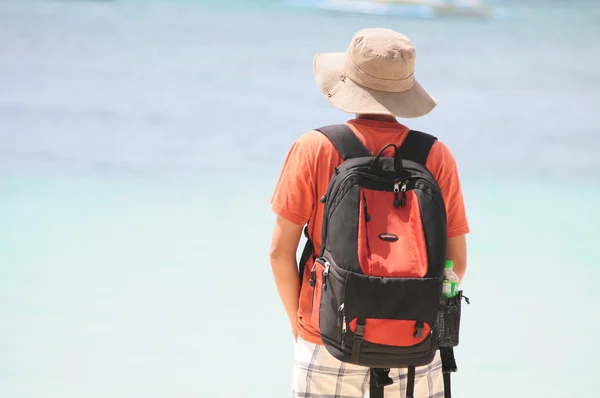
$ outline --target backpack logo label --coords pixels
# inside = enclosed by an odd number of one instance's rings
[[[379,239],[389,242],[394,242],[398,240],[398,236],[391,233],[390,233],[385,232],[378,235]]]

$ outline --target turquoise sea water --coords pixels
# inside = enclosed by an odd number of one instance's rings
[[[600,387],[596,372],[600,365],[596,240],[600,233],[599,137],[600,77],[600,9],[588,1],[569,8],[558,2],[518,3],[519,18],[511,21],[407,20],[303,11],[275,2],[150,2],[0,1],[0,398],[161,397],[288,397],[293,346],[286,318],[272,283],[268,255],[273,218],[268,200],[289,144],[307,129],[349,117],[329,106],[314,84],[311,67],[315,52],[344,50],[353,32],[365,26],[387,26],[409,34],[418,48],[417,77],[440,101],[439,108],[426,118],[408,122],[412,127],[435,133],[448,144],[458,159],[472,232],[469,238],[469,267],[463,287],[472,302],[465,310],[454,388],[456,397],[595,397]]]

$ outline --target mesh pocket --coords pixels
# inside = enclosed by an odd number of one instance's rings
[[[438,313],[436,321],[433,330],[433,335],[437,340],[440,348],[456,347],[459,343],[459,334],[461,314],[461,303],[463,296],[469,305],[469,299],[462,294],[460,290],[457,295],[451,298],[442,298],[441,310]]]

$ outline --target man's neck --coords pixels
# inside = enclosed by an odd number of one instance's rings
[[[381,115],[371,114],[373,115],[367,114],[357,114],[355,115],[356,119],[371,120],[396,123],[398,122],[395,116],[391,115]]]

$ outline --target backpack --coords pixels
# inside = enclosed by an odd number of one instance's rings
[[[307,240],[300,262],[300,280],[309,259],[314,258],[309,280],[313,293],[311,324],[318,332],[327,351],[339,361],[370,367],[370,398],[383,397],[384,386],[394,383],[388,374],[390,368],[407,368],[407,398],[413,398],[415,367],[430,364],[439,348],[443,364],[445,397],[450,397],[450,372],[457,371],[452,348],[457,345],[462,292],[450,299],[441,298],[447,245],[447,232],[445,204],[438,183],[425,165],[430,149],[438,138],[422,132],[411,130],[402,145],[387,144],[377,155],[373,155],[347,125],[334,125],[316,129],[331,141],[343,160],[332,175],[326,193],[319,202],[324,208],[321,248],[317,258],[308,235],[308,228],[303,229]],[[393,157],[381,156],[390,147],[394,149]]]

